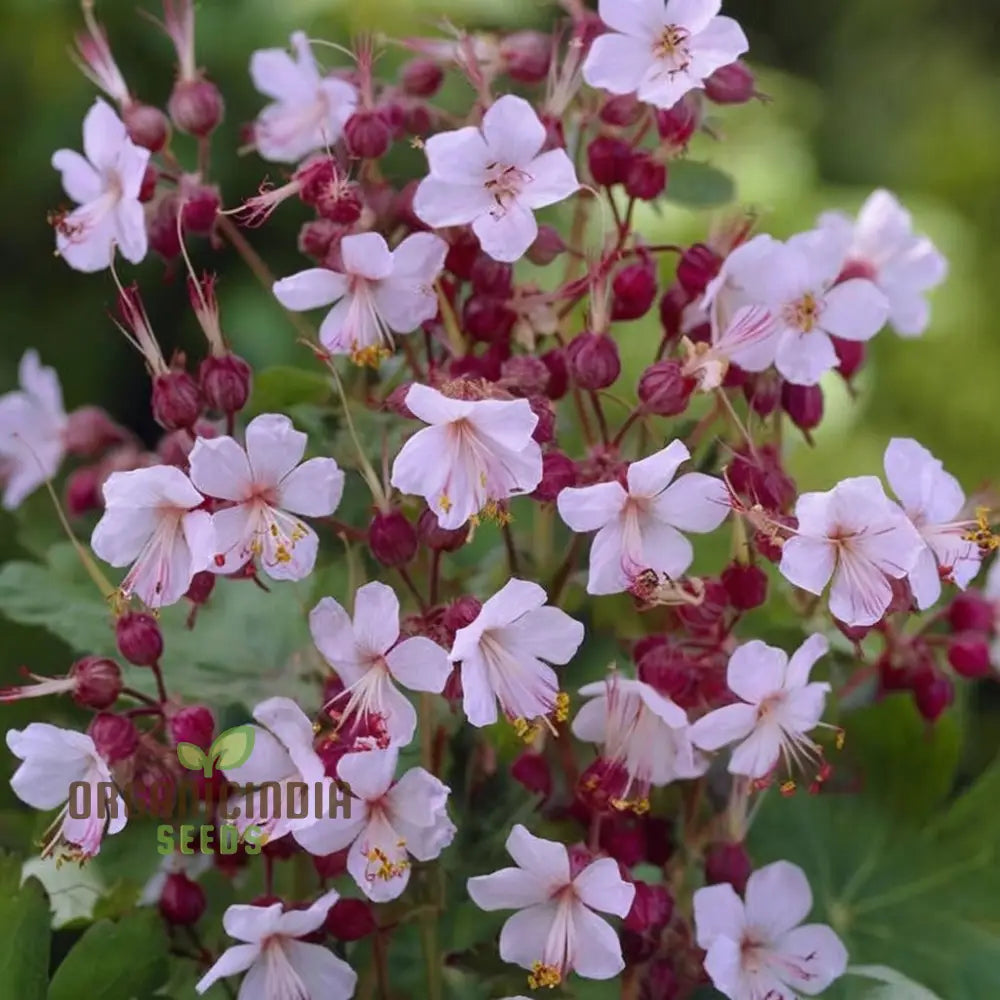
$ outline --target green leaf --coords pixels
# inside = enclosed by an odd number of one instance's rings
[[[19,890],[11,892],[8,885],[0,898],[0,974],[0,982],[7,984],[7,989],[16,989],[17,1000],[45,1000],[48,983],[48,973],[51,937],[51,919],[48,898],[40,882],[35,878],[29,878]]]
[[[847,969],[847,974],[875,981],[882,985],[870,989],[866,994],[866,1000],[943,1000],[938,995],[925,988],[893,969],[883,966],[874,965],[870,966],[853,966]]]
[[[209,756],[220,769],[239,767],[248,760],[253,750],[255,738],[255,728],[251,725],[247,724],[230,729],[222,733],[213,743],[209,752]]]
[[[179,761],[185,769],[196,771],[201,770],[207,766],[211,771],[211,758],[197,745],[182,741],[177,744],[176,749]]]
[[[708,164],[687,160],[679,160],[670,165],[665,196],[667,200],[692,208],[710,208],[720,206],[731,202],[736,194],[734,182],[728,174]]]
[[[50,985],[48,1000],[124,1000],[150,995],[164,983],[168,975],[167,944],[161,920],[155,912],[144,910],[125,916],[117,924],[105,919],[93,924],[73,947],[56,971]]]
[[[270,412],[284,412],[296,404],[321,404],[331,397],[332,385],[330,378],[324,374],[290,366],[275,366],[255,374],[247,416]]]

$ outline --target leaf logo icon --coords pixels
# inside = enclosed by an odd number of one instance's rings
[[[217,737],[206,754],[201,748],[194,744],[186,742],[179,742],[176,749],[179,761],[184,768],[191,770],[201,770],[206,778],[211,778],[215,767],[226,769],[239,767],[248,760],[253,750],[255,738],[255,730],[251,723],[226,730]]]

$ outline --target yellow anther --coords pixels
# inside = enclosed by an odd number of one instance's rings
[[[537,960],[532,966],[532,970],[528,977],[529,989],[554,988],[562,982],[562,976],[559,970],[554,966],[546,964]]]
[[[379,345],[373,345],[367,347],[353,349],[350,356],[352,362],[360,366],[377,369],[385,358],[389,357],[391,352],[383,346]]]
[[[978,507],[976,511],[976,528],[965,533],[963,539],[977,544],[983,553],[993,552],[1000,547],[1000,537],[993,533],[990,526],[990,510],[986,507]]]
[[[835,746],[838,751],[843,749],[846,741],[846,731],[843,729],[837,729],[835,735]]]
[[[446,494],[442,494],[438,501],[438,505],[442,511],[446,514],[450,512],[453,506],[451,499]]]
[[[792,780],[788,780],[779,786],[780,793],[784,796],[790,796],[796,791],[796,783]]]
[[[556,697],[554,715],[556,721],[560,723],[566,722],[569,717],[570,700],[568,694],[564,692],[559,692]]]
[[[379,880],[388,881],[403,874],[409,867],[409,861],[392,862],[381,848],[372,848],[364,854],[369,864],[366,868],[365,877],[367,881],[372,882]],[[405,841],[400,841],[397,846],[405,846]]]

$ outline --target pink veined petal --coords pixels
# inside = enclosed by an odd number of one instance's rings
[[[311,268],[277,281],[272,288],[273,294],[285,308],[295,311],[305,311],[330,305],[345,295],[348,289],[348,280],[343,274],[324,268]]]
[[[681,26],[685,28],[694,36],[704,31],[718,14],[721,8],[721,0],[668,0],[663,18],[666,24]]]
[[[665,72],[662,63],[658,60],[654,60],[638,85],[637,95],[640,100],[662,109],[670,109],[689,92],[701,86],[702,78],[695,61],[683,70]]]
[[[191,482],[206,496],[237,502],[243,501],[251,495],[253,487],[252,476],[246,453],[231,437],[224,436],[210,439],[198,438],[189,456]]]
[[[681,464],[690,458],[690,453],[682,441],[675,440],[662,450],[644,459],[630,464],[627,473],[629,493],[636,497],[652,498],[662,493],[671,482]]]
[[[436,425],[467,419],[475,412],[476,403],[447,397],[437,390],[415,382],[409,389],[406,396],[406,405],[416,417],[429,424]]]
[[[52,166],[61,173],[62,184],[67,195],[78,204],[84,204],[99,198],[102,192],[102,185],[100,177],[93,167],[81,154],[69,149],[55,151],[51,160]]]
[[[491,159],[506,166],[526,167],[539,153],[546,139],[546,131],[537,114],[529,103],[521,97],[508,94],[499,98],[485,113],[482,123],[483,134]]]
[[[58,253],[70,267],[84,273],[94,273],[109,267],[114,255],[114,243],[117,232],[116,221],[112,210],[98,200],[79,207],[67,216],[65,223],[56,229],[56,241]]]
[[[390,648],[399,636],[399,601],[391,587],[379,582],[370,582],[356,591],[353,624],[355,641],[361,653],[373,656],[380,656]]]
[[[374,902],[385,902],[399,897],[405,890],[411,876],[411,866],[401,863],[407,860],[406,846],[401,846],[399,834],[383,818],[373,816],[367,827],[350,848],[348,856],[348,869],[363,893]],[[391,863],[399,866],[387,878],[375,873],[381,862],[371,860],[375,851],[381,852]]]
[[[609,923],[578,902],[573,901],[571,914],[573,950],[570,959],[572,967],[581,977],[599,980],[611,979],[619,975],[625,966],[618,935]]]
[[[825,709],[826,698],[831,686],[823,682],[814,682],[798,688],[788,691],[783,702],[777,709],[777,718],[783,730],[804,733],[811,731],[819,722]]]
[[[825,538],[814,538],[803,535],[797,535],[786,540],[783,546],[779,570],[792,584],[816,595],[820,595],[833,575],[837,560],[836,547]]]
[[[337,766],[337,776],[349,786],[353,794],[365,802],[376,802],[384,796],[393,783],[398,762],[398,748],[388,748],[348,754],[341,758]]]
[[[430,233],[414,233],[402,240],[392,252],[393,264],[392,278],[410,280],[424,284],[431,284],[442,270],[449,247],[446,241]]]
[[[811,924],[794,928],[772,944],[771,952],[776,959],[773,963],[774,969],[789,986],[807,996],[819,995],[846,972],[848,953],[841,940],[828,925]]]
[[[243,972],[250,968],[259,957],[261,952],[259,944],[241,944],[227,948],[202,978],[198,982],[195,988],[199,994],[206,992],[210,987],[220,980]]]
[[[730,511],[729,493],[721,479],[700,473],[688,473],[675,480],[653,503],[653,509],[658,519],[682,531],[701,533],[713,531],[724,521]]]
[[[478,437],[486,440],[487,445],[499,445],[518,452],[532,447],[532,435],[537,425],[537,417],[525,399],[511,401],[485,400],[473,403],[468,419],[474,427]]]
[[[751,640],[737,648],[730,658],[727,669],[727,684],[736,695],[748,703],[757,704],[772,694],[780,690],[783,684],[788,658],[782,650],[769,646],[760,640]]]
[[[728,326],[717,341],[718,349],[742,369],[752,372],[762,372],[774,363],[778,340],[776,335],[779,329],[774,317],[768,308],[760,306],[749,306],[738,310],[733,316]]]
[[[113,109],[104,100],[97,98],[86,115],[83,124],[83,143],[85,156],[98,172],[107,172],[116,169],[118,156],[125,144],[129,142],[125,126]]]
[[[828,335],[819,329],[804,333],[789,329],[779,338],[775,360],[775,367],[791,384],[807,386],[816,385],[825,373],[836,367],[838,359],[832,343]]]
[[[486,629],[506,626],[544,605],[547,599],[546,591],[539,585],[532,582],[513,578],[484,603],[474,623],[480,633]],[[456,641],[455,649],[461,649],[460,644]]]
[[[283,913],[278,922],[277,930],[280,935],[291,937],[300,937],[317,930],[322,926],[329,911],[339,898],[339,893],[331,889],[322,894],[306,909],[289,910]]]
[[[531,161],[525,169],[530,178],[521,191],[520,198],[528,208],[535,210],[551,205],[570,197],[579,189],[580,185],[573,164],[564,150],[556,149],[541,154]]]
[[[618,862],[611,858],[603,858],[589,864],[573,881],[574,890],[584,906],[601,912],[614,914],[622,918],[626,916],[631,908],[635,894],[635,887],[621,878]]]
[[[693,899],[697,945],[702,948],[709,948],[717,938],[725,938],[737,942],[741,940],[745,926],[744,904],[730,884],[726,883],[698,889],[694,894]]]
[[[532,211],[518,199],[501,208],[484,212],[472,221],[472,229],[479,240],[483,251],[497,261],[512,263],[522,258],[538,235],[538,226]]]
[[[467,891],[470,898],[481,910],[491,911],[509,909],[522,909],[546,902],[548,895],[545,885],[540,883],[533,875],[519,868],[513,867],[503,869],[488,875],[471,877],[467,882]]]
[[[541,882],[545,882],[551,889],[567,885],[570,881],[569,857],[565,845],[538,837],[532,834],[521,824],[516,824],[509,834],[505,845],[508,853],[519,867],[527,871]]]
[[[829,650],[829,643],[825,636],[817,633],[808,637],[790,657],[783,682],[783,686],[787,689],[803,686],[808,683],[810,674],[813,667],[819,659],[826,655]]]
[[[235,572],[254,557],[252,546],[256,533],[256,517],[252,506],[248,504],[241,504],[236,506],[218,511],[212,515],[214,534],[215,553],[209,569],[218,574],[225,575]]]
[[[624,691],[633,691],[637,694],[643,705],[659,719],[665,725],[673,729],[682,729],[687,727],[688,722],[686,712],[670,698],[662,694],[650,685],[640,681],[626,682],[618,679],[615,683]]]
[[[509,918],[502,927],[499,940],[500,957],[505,961],[530,970],[536,961],[543,961],[547,941],[557,918],[557,904],[550,902],[543,902],[529,907],[520,911]]]
[[[103,493],[106,507],[122,507],[158,509],[165,505],[181,508],[194,508],[201,505],[204,499],[181,470],[175,467],[161,465],[124,472],[113,473],[104,484]]]
[[[644,39],[648,37],[650,44],[666,23],[674,23],[667,21],[663,3],[658,0],[599,0],[598,9],[602,21],[612,30]]]
[[[528,612],[516,623],[508,627],[509,631],[518,633],[519,641],[530,645],[535,655],[551,664],[563,665],[569,662],[576,653],[583,641],[585,633],[584,626],[557,607],[545,606]]]
[[[762,932],[767,939],[773,940],[801,924],[812,908],[813,896],[807,879],[801,868],[787,861],[778,861],[756,870],[749,878],[745,893],[745,908],[747,923]]]
[[[262,547],[260,565],[271,579],[295,581],[303,579],[312,572],[318,552],[318,536],[309,526],[282,511],[266,508],[258,538]]]
[[[292,470],[280,483],[278,489],[278,502],[281,508],[305,516],[322,517],[331,515],[338,507],[343,492],[345,477],[333,458],[312,458]]]
[[[743,999],[755,994],[747,993],[747,983],[743,973],[741,944],[739,939],[733,939],[727,936],[719,935],[714,938],[708,947],[704,962],[704,967],[716,989],[727,997]],[[758,995],[766,996],[771,1000],[789,1000],[789,998],[776,994],[772,991],[764,994],[757,990]],[[698,892],[706,892],[707,888]]]
[[[859,557],[869,561],[888,576],[901,579],[912,569],[926,543],[910,521],[895,505],[891,505],[887,515],[873,522],[868,528],[851,541],[851,548]]]
[[[873,282],[863,279],[851,279],[835,286],[826,294],[825,307],[820,318],[823,328],[835,336],[854,341],[867,341],[885,325],[889,315],[889,304],[885,295]]]
[[[216,543],[213,517],[207,511],[198,510],[187,513],[181,520],[181,526],[186,544],[191,555],[191,568],[193,574],[209,569],[213,563],[216,547]]]
[[[699,748],[709,751],[714,751],[746,738],[753,730],[756,720],[756,706],[747,704],[734,704],[714,710],[692,724],[689,731],[691,741]]]
[[[358,296],[351,294],[347,294],[337,302],[324,318],[319,328],[319,339],[326,350],[333,354],[342,355],[351,354],[354,350],[380,345],[381,335],[376,317],[369,311],[359,308]]]
[[[450,527],[460,527],[468,517],[461,518],[462,512],[453,507],[446,511],[440,501],[450,470],[450,464],[453,459],[452,448],[452,434],[446,425],[426,427],[409,438],[397,455],[392,468],[390,484],[402,493],[425,497],[430,507],[437,513],[439,522]]]
[[[385,680],[381,689],[379,707],[384,717],[385,725],[390,745],[395,747],[406,746],[412,741],[417,725],[417,714],[411,702],[395,685],[391,680]]]
[[[831,613],[845,624],[853,626],[871,626],[881,619],[892,599],[892,589],[883,572],[865,558],[849,553],[841,552],[831,589],[829,605]]]
[[[155,511],[148,509],[107,508],[91,535],[91,548],[100,559],[115,567],[127,566],[136,559],[156,528],[157,520]]]
[[[394,784],[385,797],[384,802],[392,822],[401,821],[413,827],[426,827],[436,824],[441,813],[446,809],[450,789],[422,767],[414,767],[409,770]]]
[[[427,826],[417,827],[398,817],[394,820],[394,824],[400,835],[406,842],[406,848],[409,854],[418,860],[425,861],[433,860],[440,856],[441,852],[451,844],[458,829],[449,819],[446,812],[442,810],[436,817],[433,823]]]
[[[301,461],[307,442],[307,435],[296,430],[288,417],[277,414],[263,414],[251,421],[245,432],[246,448],[255,485],[275,488]]]
[[[322,945],[296,940],[286,940],[282,945],[289,961],[306,990],[309,997],[322,997],[326,1000],[347,1000],[354,995],[358,978],[349,964]]]
[[[627,94],[635,92],[654,62],[651,40],[620,34],[609,33],[600,36],[594,40],[583,65],[583,77],[591,87],[604,89],[613,94]]]
[[[496,695],[489,683],[485,661],[479,652],[475,652],[461,659],[461,676],[463,696],[463,710],[470,724],[480,728],[495,723],[498,718]]]
[[[951,529],[927,532],[926,539],[940,567],[949,573],[951,581],[962,590],[977,576],[981,566],[983,557],[978,545],[964,538],[959,529]]]
[[[567,487],[560,492],[557,498],[557,508],[561,518],[572,530],[579,533],[597,530],[618,518],[627,499],[627,494],[618,482],[614,481],[581,488]]]
[[[908,575],[909,584],[918,608],[922,610],[926,610],[935,604],[941,596],[942,584],[937,559],[933,550],[928,545],[920,554],[913,568]]]
[[[415,194],[413,208],[416,216],[427,225],[436,228],[467,224],[488,213],[496,204],[483,183],[463,183],[447,180],[433,175],[421,181]]]
[[[370,280],[379,280],[387,277],[393,272],[393,257],[384,238],[373,231],[345,236],[341,242],[341,253],[345,270],[348,274],[357,275]]]
[[[443,690],[452,670],[452,665],[445,650],[427,637],[417,636],[405,640],[391,650],[385,658],[391,674],[409,690],[439,693]]]
[[[730,773],[756,779],[764,778],[771,772],[780,758],[782,739],[781,730],[774,724],[764,724],[756,727],[747,738],[733,749],[728,767]]]
[[[628,589],[630,581],[623,568],[625,559],[624,540],[621,522],[615,520],[601,528],[594,537],[590,553],[587,593],[596,596],[620,593]]]
[[[488,165],[493,157],[480,129],[470,126],[456,130],[435,134],[426,140],[425,147],[431,177],[437,181],[454,186],[478,186],[485,192],[484,183]]]
[[[114,209],[113,222],[117,248],[124,258],[134,264],[140,263],[146,256],[148,249],[148,239],[143,206],[136,200],[121,200]]]
[[[395,333],[408,333],[417,329],[420,325],[436,316],[439,308],[436,294],[431,286],[418,284],[413,279],[399,280],[394,276],[378,284],[372,293],[373,303],[384,324]]]

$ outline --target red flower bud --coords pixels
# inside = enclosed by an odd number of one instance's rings
[[[553,786],[552,774],[544,755],[529,751],[524,751],[513,762],[510,769],[512,777],[533,794],[540,794],[545,800],[551,795]]]
[[[168,111],[173,124],[179,131],[202,138],[207,137],[220,123],[224,114],[224,103],[221,93],[215,85],[203,78],[190,80],[180,79],[175,85],[168,101]]]
[[[378,111],[370,110],[359,110],[349,117],[344,127],[344,135],[350,155],[363,159],[378,159],[388,151],[392,142],[392,130],[384,115]]]
[[[179,202],[175,194],[168,197],[161,198],[147,224],[147,228],[150,247],[163,258],[168,261],[176,259],[181,253],[180,239],[177,223]]]
[[[554,440],[556,416],[555,411],[548,399],[543,396],[530,396],[528,400],[531,409],[538,419],[532,434],[533,440],[540,444],[547,444]]]
[[[385,567],[397,567],[405,565],[413,558],[417,551],[418,541],[416,529],[400,510],[393,510],[384,513],[378,510],[370,524],[368,538],[371,551],[377,561]]]
[[[120,653],[127,661],[137,666],[150,667],[158,663],[163,651],[163,638],[157,621],[151,615],[139,612],[127,612],[116,621],[116,641]]]
[[[469,528],[468,523],[457,529],[445,529],[440,526],[436,515],[428,506],[421,514],[417,524],[417,529],[420,540],[432,550],[446,552],[454,552],[463,546],[468,538]]]
[[[501,385],[513,394],[522,397],[545,395],[550,378],[549,370],[541,359],[528,355],[518,355],[505,360],[501,367]]]
[[[169,718],[170,735],[174,743],[186,742],[191,743],[207,751],[211,745],[215,729],[215,721],[211,711],[207,707],[199,705],[183,707]]]
[[[88,728],[88,732],[99,754],[110,766],[131,756],[138,746],[139,734],[131,720],[125,716],[102,712],[94,717]]]
[[[548,74],[552,56],[552,40],[550,36],[534,30],[523,30],[510,34],[500,41],[499,51],[506,73],[511,79],[523,83],[539,83],[545,80]]]
[[[217,217],[221,204],[221,197],[217,187],[198,183],[183,185],[181,216],[184,230],[199,234],[207,234],[211,232]]]
[[[700,126],[702,114],[700,97],[692,91],[671,108],[658,110],[656,114],[657,130],[665,144],[678,150],[686,148],[691,138]]]
[[[743,383],[743,393],[752,410],[761,416],[768,416],[776,410],[781,400],[782,380],[776,372],[768,371],[749,376]]]
[[[677,269],[677,280],[692,299],[703,294],[709,283],[718,275],[722,262],[718,254],[705,244],[697,243],[687,248],[681,256]]]
[[[402,68],[400,75],[400,81],[404,92],[411,96],[425,98],[433,96],[439,89],[443,81],[444,73],[441,67],[431,59],[417,58],[406,63]]]
[[[138,197],[140,202],[144,204],[150,202],[153,198],[156,192],[156,188],[159,178],[159,173],[153,164],[148,164],[145,170],[141,183]]]
[[[645,151],[634,154],[631,158],[624,182],[626,192],[630,197],[647,201],[654,201],[665,191],[667,180],[667,167]]]
[[[612,284],[613,297],[612,310],[612,320],[633,320],[644,316],[652,306],[657,294],[657,280],[654,268],[649,264],[642,262],[626,266],[617,273]]]
[[[661,298],[659,307],[661,324],[663,328],[665,337],[668,342],[680,336],[684,312],[690,301],[689,295],[679,283],[668,288]]]
[[[509,337],[517,320],[517,314],[506,306],[504,299],[479,295],[475,295],[466,300],[462,314],[464,329],[476,340],[487,343],[492,343]]]
[[[655,362],[641,376],[638,387],[638,396],[647,412],[661,416],[677,416],[685,411],[698,381],[683,374],[681,363],[675,360]]]
[[[201,415],[202,407],[201,395],[197,383],[185,370],[175,368],[167,373],[155,376],[153,380],[152,397],[152,409],[155,420],[166,430],[186,429],[192,427]]]
[[[199,383],[205,404],[209,410],[229,415],[239,412],[246,404],[250,394],[252,381],[252,369],[244,359],[231,353],[227,353],[221,356],[211,355],[202,360],[199,370]]]
[[[537,266],[547,266],[565,252],[566,246],[561,236],[554,227],[544,224],[539,226],[538,235],[526,254],[529,261]]]
[[[971,590],[956,595],[948,609],[948,618],[951,628],[957,632],[971,631],[989,634],[993,631],[996,618],[995,604],[976,591]]]
[[[683,605],[678,610],[678,615],[689,631],[695,636],[705,636],[713,634],[722,623],[729,600],[729,595],[720,581],[714,580],[704,580],[704,600],[698,605]]]
[[[710,845],[704,858],[706,882],[711,885],[729,883],[739,895],[744,893],[747,881],[752,871],[752,864],[745,848],[741,843],[722,843]]]
[[[636,124],[643,113],[644,107],[634,93],[614,96],[607,99],[600,109],[599,116],[602,122],[615,127],[626,127]]]
[[[511,294],[513,281],[513,269],[512,265],[494,260],[484,253],[480,253],[476,258],[472,266],[469,276],[475,292],[485,296],[493,296],[501,298],[506,298]]]
[[[595,182],[602,186],[611,186],[625,182],[632,159],[632,153],[628,144],[619,139],[607,136],[598,136],[590,142],[587,148],[587,155],[590,172]]]
[[[67,479],[64,491],[64,502],[71,517],[80,517],[102,508],[101,484],[105,477],[100,465],[82,467],[73,471]]]
[[[458,278],[470,281],[473,268],[480,256],[480,247],[478,239],[470,229],[460,229],[453,238],[445,259],[445,268]]]
[[[472,623],[478,616],[482,607],[481,603],[474,597],[466,595],[451,603],[445,610],[442,621],[444,627],[449,633],[454,633]]]
[[[991,671],[990,648],[986,636],[978,633],[964,633],[952,637],[948,645],[948,661],[957,674],[968,679],[980,678],[989,675]]]
[[[763,605],[766,599],[768,586],[768,578],[765,572],[756,566],[734,562],[721,573],[721,581],[728,595],[730,604],[738,610],[747,611]]]
[[[569,386],[569,371],[565,353],[561,349],[555,348],[542,355],[541,359],[549,372],[549,380],[545,391],[547,396],[554,401],[558,401],[565,396]]]
[[[206,895],[200,885],[181,873],[173,873],[168,875],[159,900],[159,910],[164,919],[170,924],[177,926],[190,926],[196,924],[203,914],[207,905]]]
[[[674,907],[674,900],[667,888],[659,884],[650,884],[638,880],[633,883],[635,890],[632,906],[624,921],[625,928],[636,933],[657,932],[661,930],[670,922]]]
[[[326,218],[318,218],[305,223],[300,230],[298,238],[298,248],[301,253],[314,258],[318,261],[323,261],[330,252],[333,245],[338,243],[344,232],[344,226]]]
[[[84,457],[92,457],[98,455],[113,446],[126,443],[130,437],[129,433],[114,422],[103,409],[95,406],[84,406],[70,413],[64,435],[67,450],[73,454]]]
[[[170,131],[169,121],[162,111],[150,105],[134,102],[123,109],[122,118],[130,139],[137,145],[157,154],[166,144]]]
[[[920,674],[914,685],[914,696],[918,710],[924,719],[930,723],[935,722],[954,701],[954,686],[950,678],[932,671]]]
[[[351,226],[360,219],[364,209],[364,201],[362,189],[354,182],[327,185],[316,197],[313,205],[321,217],[342,227]]]
[[[744,62],[739,60],[715,70],[704,82],[704,90],[707,97],[716,104],[741,104],[750,101],[756,94],[754,75]]]
[[[325,880],[338,877],[347,873],[347,860],[348,848],[326,855],[310,855],[315,869],[320,878]]]
[[[214,589],[217,578],[215,574],[209,571],[200,571],[192,576],[192,580],[184,596],[189,601],[196,606],[201,606],[207,603]]]
[[[782,407],[795,425],[804,431],[810,431],[819,425],[822,420],[824,410],[823,401],[823,391],[819,385],[809,386],[794,385],[786,382],[782,388]]]
[[[543,454],[542,465],[542,477],[532,496],[540,501],[554,503],[564,488],[576,486],[577,481],[576,465],[570,458],[560,451],[550,451]]]
[[[865,342],[845,340],[835,337],[831,337],[835,352],[838,358],[837,370],[848,383],[863,366],[866,359],[867,350]]]
[[[364,900],[353,898],[340,898],[329,911],[324,926],[331,936],[340,941],[355,941],[360,940],[373,933],[377,927],[376,919],[369,903]]]
[[[620,374],[621,365],[617,344],[610,336],[585,332],[580,334],[571,341],[566,350],[566,359],[573,378],[581,388],[588,390],[604,389],[613,384]]]

